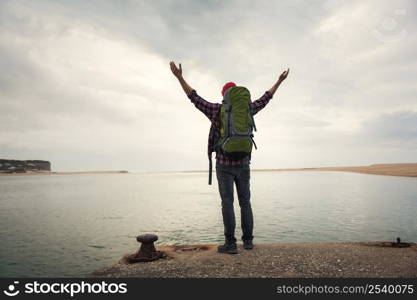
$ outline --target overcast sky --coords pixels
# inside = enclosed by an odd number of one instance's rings
[[[250,88],[254,101],[270,88],[284,69],[291,67],[290,76],[281,86],[267,107],[256,116],[258,131],[255,136],[258,147],[253,154],[252,168],[263,168],[333,166],[401,162],[417,162],[417,1],[292,1],[63,1],[1,0],[0,8],[0,158],[50,160],[54,171],[125,169],[130,171],[205,170],[208,166],[206,151],[209,120],[192,105],[169,70],[169,60],[182,63],[184,77],[201,96],[212,102],[221,102],[221,87],[229,80]]]

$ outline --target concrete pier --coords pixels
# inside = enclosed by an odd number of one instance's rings
[[[156,249],[165,253],[168,257],[153,262],[128,264],[124,257],[115,265],[93,272],[87,277],[135,277],[158,278],[193,278],[197,277],[222,278],[247,277],[260,278],[307,277],[407,277],[417,278],[417,245],[413,244],[406,248],[397,248],[385,246],[381,243],[361,243],[292,243],[256,244],[253,250],[244,250],[242,245],[238,245],[239,255],[217,254],[217,245],[160,246]]]

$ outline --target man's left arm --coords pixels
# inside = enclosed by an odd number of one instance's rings
[[[218,103],[213,103],[206,100],[199,96],[195,90],[193,89],[188,97],[195,106],[198,109],[204,114],[205,114],[210,121],[214,121],[213,120],[216,114],[219,110],[221,105]]]
[[[215,115],[218,111],[220,107],[220,104],[207,101],[198,95],[196,91],[186,82],[182,74],[182,67],[180,63],[178,68],[173,61],[170,62],[170,67],[173,74],[178,80],[183,89],[187,96],[196,107],[198,109],[209,118],[210,121],[213,121]]]

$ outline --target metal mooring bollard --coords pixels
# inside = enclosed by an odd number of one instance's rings
[[[128,257],[128,262],[132,263],[141,262],[148,262],[156,260],[165,257],[164,253],[160,251],[156,251],[156,249],[154,245],[154,242],[158,240],[158,236],[154,234],[145,234],[137,236],[137,241],[142,244],[141,245],[141,246],[137,253],[133,254]]]
[[[392,247],[401,248],[410,247],[410,243],[406,243],[401,241],[400,237],[397,237],[396,242],[397,243],[392,243]]]

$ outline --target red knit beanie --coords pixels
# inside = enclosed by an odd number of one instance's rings
[[[230,82],[226,83],[223,87],[222,92],[222,96],[224,96],[225,92],[230,88],[235,86],[237,85],[233,82]]]

